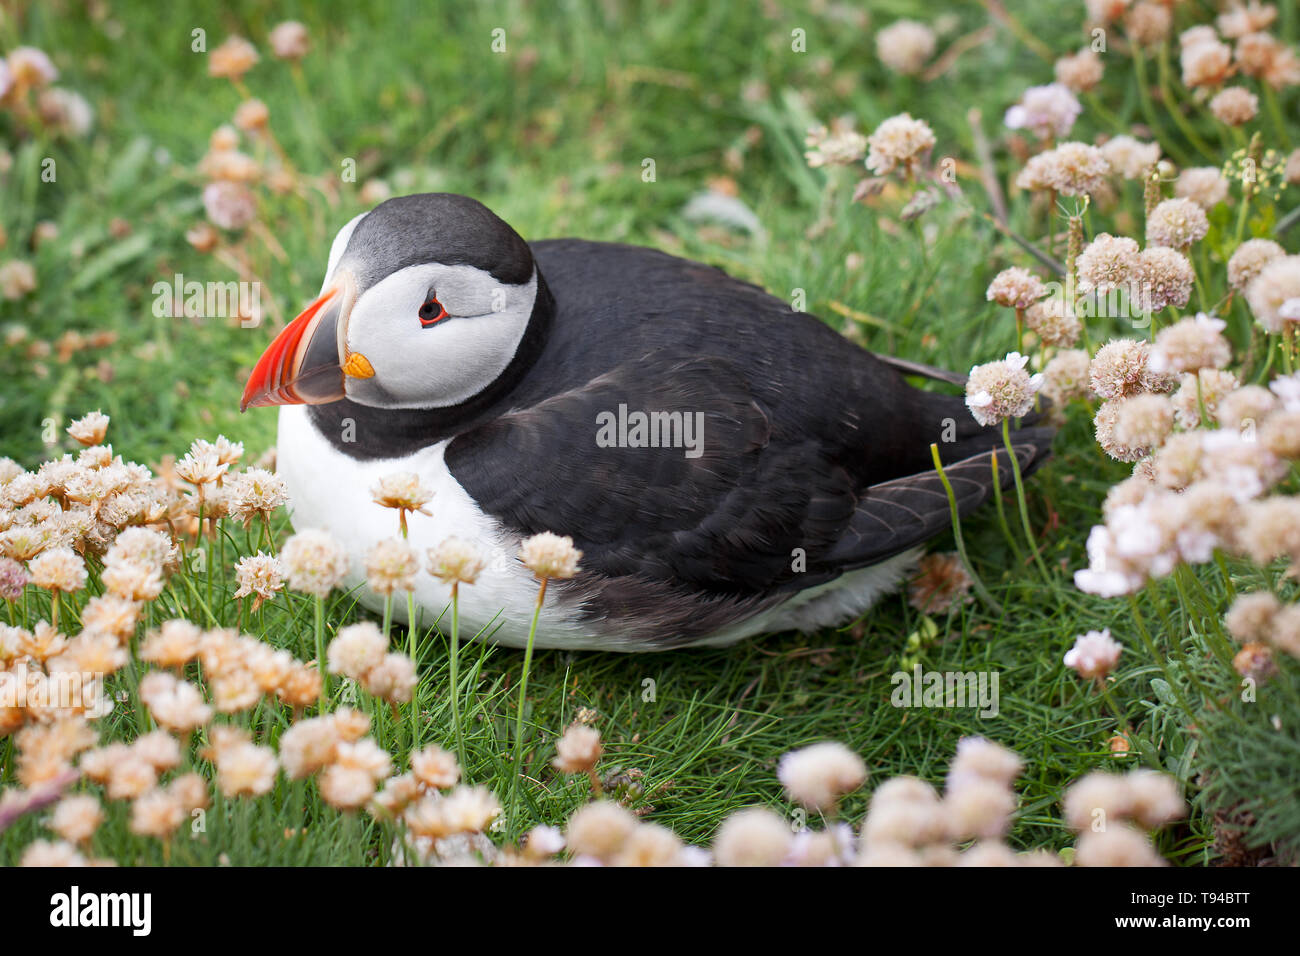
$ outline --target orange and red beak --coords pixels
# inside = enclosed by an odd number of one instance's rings
[[[277,336],[258,361],[247,383],[240,404],[241,412],[250,407],[291,404],[323,404],[345,398],[344,382],[347,375],[364,378],[374,375],[369,362],[359,353],[346,353],[346,326],[353,299],[351,278],[344,274],[333,283]]]

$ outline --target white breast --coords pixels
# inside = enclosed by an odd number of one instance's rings
[[[312,426],[306,406],[285,406],[280,409],[277,466],[290,491],[290,516],[295,528],[323,528],[335,536],[349,552],[351,563],[348,587],[360,585],[356,593],[363,606],[382,612],[383,598],[365,587],[364,555],[379,540],[399,536],[398,513],[373,503],[370,490],[382,476],[403,471],[416,473],[434,495],[427,508],[433,515],[412,514],[408,517],[409,541],[426,567],[426,550],[453,535],[477,544],[489,563],[475,584],[460,588],[460,631],[463,641],[486,627],[496,642],[515,647],[525,646],[538,584],[517,559],[518,538],[504,533],[495,520],[481,510],[449,472],[444,462],[445,441],[401,458],[361,461],[342,454]],[[539,622],[537,646],[578,648],[607,646],[576,620],[571,610],[562,609],[550,592]],[[415,600],[422,621],[427,627],[449,607],[450,588],[422,571],[418,576]],[[406,622],[405,600],[395,601],[394,617]],[[450,613],[441,625],[450,630]]]

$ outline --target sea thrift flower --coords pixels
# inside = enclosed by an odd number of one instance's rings
[[[859,756],[840,743],[828,741],[789,752],[782,757],[778,766],[778,776],[789,798],[810,809],[821,811],[833,809],[840,797],[857,789],[865,781],[867,772],[864,764]]]
[[[1260,443],[1270,452],[1278,457],[1294,461],[1300,458],[1300,412],[1286,410],[1272,415],[1273,407],[1267,407],[1249,416],[1252,420],[1257,421],[1268,416],[1259,432]],[[1236,407],[1230,401],[1239,393],[1234,393],[1221,401],[1219,414],[1221,423],[1228,424],[1224,419],[1230,407],[1235,413]]]
[[[1239,386],[1238,380],[1231,372],[1203,366],[1197,373],[1184,375],[1179,388],[1172,397],[1176,412],[1178,424],[1187,430],[1201,425],[1200,407],[1202,403],[1211,419],[1215,418],[1219,402]],[[1199,392],[1197,381],[1199,376]]]
[[[388,596],[397,591],[413,591],[415,587],[415,576],[419,570],[419,562],[414,550],[401,539],[386,539],[378,542],[367,551],[365,562],[368,587],[377,594]]]
[[[229,495],[229,507],[232,517],[243,520],[245,527],[249,526],[254,516],[260,517],[263,521],[269,521],[272,513],[288,501],[287,486],[278,475],[260,468],[250,468],[234,476],[228,481]]]
[[[1163,442],[1172,429],[1174,421],[1174,408],[1170,399],[1162,395],[1148,393],[1139,395],[1113,403],[1115,417],[1112,436],[1114,445],[1125,453],[1113,456],[1125,461],[1144,457]]]
[[[252,610],[257,611],[263,602],[270,599],[283,588],[285,569],[279,558],[272,555],[267,555],[259,550],[256,554],[242,557],[234,567],[238,587],[234,594],[235,599],[254,595]]]
[[[0,264],[0,296],[11,301],[18,300],[36,289],[37,285],[36,273],[30,263],[18,260],[11,260]]]
[[[1000,838],[1007,830],[1016,807],[1016,796],[1008,784],[988,778],[972,777],[957,787],[949,786],[942,806],[948,832],[955,840],[962,841],[970,839],[993,840]]]
[[[1223,617],[1223,624],[1232,637],[1244,644],[1268,639],[1269,634],[1273,629],[1274,620],[1282,609],[1282,602],[1269,591],[1258,591],[1250,594],[1240,594]]]
[[[1232,73],[1232,49],[1218,40],[1205,40],[1183,48],[1180,55],[1183,84],[1189,88],[1220,86]]]
[[[1005,359],[973,367],[966,385],[966,403],[974,418],[983,426],[996,425],[1006,419],[1023,416],[1032,409],[1034,398],[1042,384],[1042,375],[1031,376],[1025,370],[1028,358],[1012,351]]]
[[[1277,15],[1277,8],[1270,4],[1262,4],[1257,0],[1250,0],[1244,3],[1239,0],[1232,0],[1225,12],[1219,15],[1216,21],[1219,31],[1227,38],[1236,39],[1250,33],[1266,30],[1274,21]]]
[[[101,444],[104,440],[109,422],[109,417],[96,410],[71,423],[65,431],[83,446],[93,446]]]
[[[1030,87],[1022,96],[1020,102],[1007,110],[1004,120],[1006,126],[1011,129],[1029,129],[1040,139],[1058,138],[1068,134],[1082,110],[1081,104],[1068,87],[1061,83],[1055,83],[1044,86]]]
[[[1244,290],[1263,269],[1267,265],[1274,260],[1287,255],[1282,246],[1270,239],[1248,239],[1239,246],[1228,261],[1228,277],[1233,289]]]
[[[1095,291],[1101,293],[1127,287],[1138,266],[1140,250],[1136,241],[1126,237],[1116,237],[1106,233],[1102,233],[1086,246],[1076,261],[1080,292],[1084,294]]]
[[[1142,0],[1129,11],[1125,18],[1125,29],[1132,42],[1143,47],[1154,47],[1169,37],[1172,26],[1172,13],[1167,7],[1152,0]]]
[[[74,91],[58,88],[50,88],[40,92],[37,98],[37,112],[50,132],[64,137],[79,138],[85,137],[94,126],[94,109],[84,97]]]
[[[176,795],[168,790],[156,789],[141,795],[133,802],[130,829],[136,835],[152,837],[161,840],[169,838],[181,824],[185,817],[185,811]]]
[[[1079,195],[1095,193],[1103,187],[1110,167],[1098,147],[1078,142],[1067,142],[1031,158],[1016,180],[1018,187],[1034,190],[1052,191],[1061,195]]]
[[[402,472],[384,476],[371,490],[372,500],[380,506],[398,510],[401,533],[405,537],[407,530],[406,516],[408,512],[417,512],[428,516],[429,512],[424,506],[433,498],[433,492],[422,486],[416,473]]]
[[[1242,72],[1248,76],[1257,77],[1276,89],[1300,83],[1300,61],[1292,49],[1268,33],[1256,32],[1242,36],[1237,42],[1235,58]]]
[[[914,20],[900,19],[879,31],[876,37],[876,49],[878,57],[890,70],[905,75],[913,75],[920,72],[933,54],[936,42],[933,31],[927,26]]]
[[[274,56],[279,59],[293,61],[299,60],[306,56],[310,48],[310,37],[305,25],[297,21],[286,21],[279,24],[270,31],[268,38]]]
[[[1219,402],[1215,417],[1221,428],[1240,429],[1254,426],[1270,416],[1279,407],[1278,399],[1267,389],[1260,386],[1246,385],[1224,396]],[[1265,447],[1277,454],[1268,439],[1261,433],[1260,440]],[[1282,418],[1291,418],[1294,413],[1283,413]]]
[[[252,44],[238,36],[232,36],[209,54],[208,71],[210,76],[229,79],[237,83],[258,62],[259,56]]]
[[[348,572],[348,559],[346,551],[327,531],[308,529],[292,536],[286,542],[281,553],[281,560],[288,573],[289,587],[322,598],[341,583]]]
[[[1126,779],[1130,792],[1130,811],[1135,821],[1148,830],[1153,830],[1185,816],[1186,806],[1179,792],[1177,781],[1170,775],[1147,769],[1138,769],[1129,773]]]
[[[527,858],[534,861],[540,861],[554,856],[564,850],[565,844],[563,833],[555,827],[544,825],[536,825],[524,836],[523,851]]]
[[[1177,250],[1164,246],[1152,246],[1140,252],[1129,292],[1130,299],[1142,313],[1155,313],[1171,305],[1180,309],[1187,304],[1195,281],[1195,275],[1189,259]]]
[[[1258,564],[1266,565],[1279,558],[1286,557],[1293,563],[1300,555],[1300,501],[1286,496],[1271,496],[1258,501],[1250,502],[1244,508],[1244,525],[1239,530],[1241,549]]]
[[[23,852],[18,866],[43,868],[56,867],[82,867],[87,865],[87,861],[72,844],[62,841],[54,842],[42,839],[38,839],[31,842]]]
[[[869,812],[862,826],[861,848],[864,852],[882,844],[896,844],[909,847],[918,847],[942,841],[947,837],[947,822],[938,794],[930,784],[911,776],[899,776],[884,782],[872,793]]]
[[[805,144],[808,148],[805,152],[805,158],[810,168],[819,168],[827,166],[845,166],[860,161],[865,155],[868,147],[867,138],[854,130],[833,125],[830,130],[825,126],[817,126],[810,129],[805,139]]]
[[[1057,60],[1054,66],[1054,72],[1057,82],[1077,93],[1090,91],[1101,81],[1103,74],[1103,66],[1100,57],[1091,48],[1085,47],[1075,54],[1063,57]]]
[[[1262,643],[1253,642],[1245,644],[1233,658],[1233,668],[1239,675],[1250,678],[1258,683],[1262,683],[1276,675],[1278,669],[1273,656],[1272,648]]]
[[[486,566],[486,562],[475,545],[453,536],[446,539],[436,547],[428,550],[428,567],[430,575],[448,584],[459,583],[474,584]]]
[[[574,854],[591,858],[603,862],[610,861],[630,837],[637,825],[636,817],[619,805],[607,800],[599,800],[584,805],[572,814],[566,824],[566,844]]]
[[[333,674],[340,674],[363,683],[367,673],[381,665],[388,648],[388,642],[377,626],[370,621],[342,628],[328,646],[327,651],[328,671]]]
[[[1077,637],[1074,645],[1064,658],[1064,664],[1073,669],[1082,677],[1088,679],[1103,679],[1115,669],[1123,647],[1111,637],[1109,629],[1089,631],[1085,634]]]
[[[15,87],[37,89],[57,81],[59,73],[49,56],[43,51],[37,48],[28,46],[19,46],[10,50],[6,58],[6,65],[11,81]]]
[[[971,736],[960,738],[945,784],[947,791],[957,790],[976,779],[988,780],[1010,787],[1023,768],[1023,760],[1012,750],[980,736]]]
[[[1146,235],[1148,243],[1158,246],[1166,246],[1177,249],[1185,249],[1206,235],[1209,228],[1208,218],[1200,205],[1190,199],[1176,198],[1163,201],[1154,208],[1147,218]]]
[[[573,723],[556,742],[557,757],[551,762],[561,772],[570,774],[587,773],[593,771],[602,754],[601,736],[598,730],[580,723]]]
[[[459,786],[437,800],[438,810],[443,826],[448,834],[483,832],[500,813],[501,807],[494,795],[483,786]]]
[[[417,680],[414,662],[407,656],[397,653],[390,653],[385,655],[378,665],[365,674],[362,684],[368,693],[398,703],[408,702],[412,699]]]
[[[164,584],[161,574],[155,568],[143,566],[132,561],[118,560],[107,562],[101,579],[107,591],[133,601],[151,601],[157,598],[162,591]]]
[[[241,103],[234,114],[234,124],[240,129],[250,132],[261,131],[267,127],[269,120],[269,109],[263,101],[256,99],[250,99]]]
[[[969,602],[971,598],[969,592],[974,583],[957,553],[941,553],[935,552],[921,557],[918,573],[909,584],[908,595],[910,605],[923,613],[946,614],[954,607]]]
[[[87,573],[84,562],[71,548],[59,547],[45,551],[30,561],[29,568],[31,583],[37,587],[56,592],[69,593],[81,590],[86,585]]]
[[[132,527],[124,530],[117,536],[105,557],[105,563],[131,563],[161,573],[175,566],[179,556],[177,548],[166,535],[148,528]]]
[[[140,655],[141,659],[165,668],[180,669],[198,656],[202,633],[197,626],[186,620],[175,619],[164,622],[159,630],[149,634],[141,646]]]
[[[0,598],[11,601],[16,601],[21,598],[23,590],[28,581],[28,574],[21,564],[9,557],[0,557]]]
[[[1230,344],[1222,334],[1227,324],[1222,320],[1199,312],[1194,318],[1184,319],[1160,331],[1150,354],[1150,368],[1157,373],[1171,372],[1180,373],[1195,371],[1204,368],[1224,368],[1232,357]]]
[[[1107,25],[1120,19],[1129,7],[1131,0],[1085,0],[1088,24]]]
[[[1044,300],[1034,303],[1024,314],[1026,325],[1039,336],[1045,346],[1070,348],[1077,342],[1082,330],[1082,325],[1073,310],[1062,296],[1052,296]]]
[[[461,772],[455,755],[435,745],[431,745],[414,754],[411,759],[411,771],[417,781],[425,787],[432,789],[446,789],[455,786],[459,781]]]
[[[1203,209],[1207,211],[1227,199],[1230,184],[1217,167],[1194,167],[1182,171],[1175,183],[1174,190],[1177,197],[1195,202]]]
[[[277,764],[274,752],[268,748],[245,741],[217,749],[214,758],[217,769],[217,785],[224,796],[231,797],[243,795],[260,796],[268,792],[274,786]]]
[[[333,763],[337,747],[343,740],[334,719],[331,715],[297,721],[281,734],[279,742],[279,758],[286,775],[292,780],[302,779]]]
[[[1054,403],[1061,404],[1077,398],[1085,398],[1090,394],[1089,375],[1091,360],[1087,352],[1083,350],[1067,350],[1059,353],[1052,358],[1044,368],[1042,393]]]
[[[522,540],[519,552],[519,560],[540,580],[561,580],[573,578],[578,573],[582,552],[574,547],[572,538],[568,536],[559,536],[549,532],[543,532]]]
[[[1027,309],[1046,294],[1047,289],[1039,278],[1027,269],[1019,267],[1012,267],[999,272],[986,290],[986,299],[1009,308]]]
[[[1106,825],[1113,821],[1117,822],[1129,816],[1132,811],[1132,790],[1124,776],[1108,772],[1094,771],[1079,779],[1067,789],[1062,803],[1066,822],[1075,831],[1088,831],[1097,823]],[[1094,634],[1109,632],[1088,632]]]
[[[202,696],[193,684],[183,681],[164,671],[150,671],[140,683],[140,694],[141,700],[159,725],[177,734],[187,734],[199,727],[204,726],[212,719],[213,709],[204,702]]]
[[[90,839],[98,829],[104,818],[102,807],[98,799],[89,795],[76,795],[63,798],[56,806],[49,825],[51,830],[70,844],[82,843]]]
[[[217,227],[230,231],[241,231],[252,223],[256,217],[256,200],[254,194],[245,186],[240,183],[222,180],[210,183],[202,191],[202,200],[207,217]]]
[[[1281,332],[1287,321],[1300,321],[1282,314],[1284,308],[1291,300],[1300,299],[1300,254],[1273,259],[1263,266],[1246,288],[1246,299],[1258,323],[1266,330],[1273,333]]]
[[[1142,179],[1159,161],[1161,152],[1159,143],[1143,143],[1128,135],[1120,135],[1111,138],[1100,147],[1100,152],[1114,173],[1128,180]]]
[[[119,640],[127,640],[133,632],[141,611],[140,603],[110,594],[103,594],[90,598],[82,610],[82,622],[83,632],[96,632],[110,635]]]
[[[866,161],[867,168],[877,175],[883,176],[901,167],[908,176],[913,174],[918,164],[924,161],[936,142],[933,132],[925,121],[914,119],[906,112],[889,118],[882,122],[868,139],[869,150]]]
[[[1258,97],[1244,87],[1231,86],[1223,89],[1210,100],[1209,107],[1215,118],[1229,126],[1241,126],[1257,117],[1259,106]]]

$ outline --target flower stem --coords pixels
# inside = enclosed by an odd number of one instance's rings
[[[418,660],[417,653],[417,612],[415,607],[413,591],[407,591],[408,626],[408,651],[413,667]],[[410,702],[411,742],[412,754],[418,747],[418,716],[419,710],[418,705],[419,687],[417,678],[416,685],[412,692],[412,698]]]
[[[1009,425],[1009,419],[1003,419],[1002,424],[1003,440],[1009,457],[1015,483],[1020,514],[1024,530],[1031,553],[1045,581],[1050,582],[1051,576],[1042,558],[1034,536],[1028,512],[1022,477],[1017,458],[1011,443]]]
[[[518,810],[519,780],[522,766],[523,746],[523,723],[528,679],[530,670],[536,632],[547,588],[548,579],[541,578],[537,599],[527,641],[520,684],[515,727],[515,749],[514,770],[511,783],[511,823],[519,831]]]
[[[324,599],[318,595],[314,599],[314,635],[317,664],[321,677],[321,689],[320,710],[322,714],[326,711],[327,704],[330,695],[328,670],[326,664],[324,640]]]
[[[952,486],[943,469],[939,455],[937,444],[931,443],[930,447],[933,463],[947,494],[953,529],[955,545],[963,565],[970,576],[975,590],[987,607],[995,613],[1001,614],[1002,609],[999,603],[990,594],[975,570],[967,555],[961,525],[960,516]]]
[[[458,672],[459,642],[458,593],[459,581],[453,581],[451,588],[452,614],[452,625],[449,649],[449,672],[452,712],[457,751],[457,757],[463,772],[466,765],[466,758],[460,710]]]

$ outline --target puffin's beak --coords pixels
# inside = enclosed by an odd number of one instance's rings
[[[240,405],[241,412],[249,407],[291,404],[324,404],[345,398],[345,374],[373,373],[368,361],[358,352],[344,358],[347,320],[351,308],[353,286],[349,275],[343,273],[324,293],[282,330],[258,361],[247,383]]]

